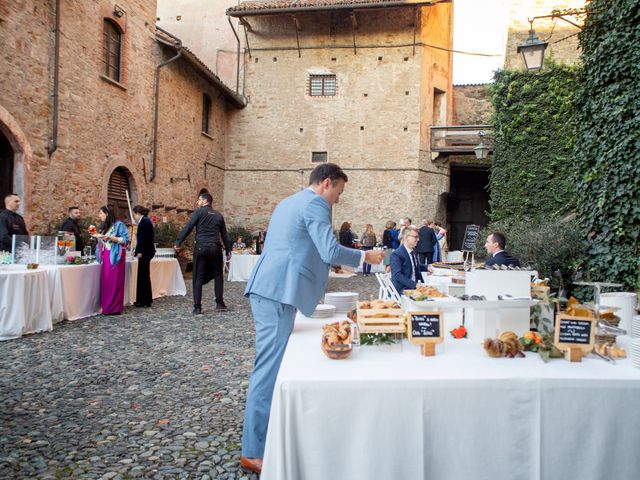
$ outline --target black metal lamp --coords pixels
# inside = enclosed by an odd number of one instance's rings
[[[544,53],[549,43],[540,40],[533,29],[533,19],[529,19],[530,26],[529,35],[523,44],[517,47],[517,52],[521,54],[527,70],[530,71],[538,71],[542,69],[544,57]]]

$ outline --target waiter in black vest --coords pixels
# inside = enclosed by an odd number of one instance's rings
[[[80,212],[79,207],[73,206],[68,208],[68,218],[65,220],[60,228],[60,231],[68,232],[73,234],[76,240],[75,247],[76,251],[82,252],[84,247],[84,243],[78,222],[80,218]]]
[[[12,193],[5,196],[4,201],[4,205],[5,209],[0,211],[0,251],[6,251],[10,252],[12,249],[12,239],[13,235],[29,235],[23,217],[17,213],[20,206],[20,199],[17,194]]]
[[[221,213],[211,208],[212,197],[208,192],[204,192],[199,195],[197,203],[198,208],[193,214],[179,235],[175,245],[176,251],[195,226],[196,230],[195,245],[193,255],[193,271],[192,276],[194,305],[193,314],[202,314],[202,287],[213,279],[216,302],[216,310],[227,310],[223,297],[223,255],[222,251],[223,245],[229,258],[231,254],[231,245],[228,236],[224,218]]]

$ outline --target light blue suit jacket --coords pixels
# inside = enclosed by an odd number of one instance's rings
[[[307,316],[312,314],[325,291],[330,265],[344,265],[359,266],[361,257],[361,251],[344,247],[338,244],[332,230],[330,207],[324,198],[307,188],[285,199],[276,207],[269,223],[265,245],[261,257],[256,265],[248,282],[245,295],[254,294],[285,304],[291,305]]]

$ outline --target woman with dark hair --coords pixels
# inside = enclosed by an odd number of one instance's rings
[[[339,232],[339,243],[344,246],[348,248],[354,248],[354,235],[351,229],[351,222],[345,221],[342,225]]]
[[[135,256],[138,260],[136,299],[134,306],[139,307],[150,307],[153,301],[150,274],[150,263],[155,254],[155,239],[154,228],[152,223],[148,216],[149,209],[137,204],[133,209],[134,217],[138,225],[137,229],[136,238]]]
[[[124,308],[124,301],[126,249],[129,239],[129,233],[123,222],[116,220],[113,210],[105,205],[99,208],[98,215],[103,224],[98,228],[98,233],[91,235],[98,240],[96,257],[102,265],[101,276],[101,299],[102,311],[103,315],[120,314]]]

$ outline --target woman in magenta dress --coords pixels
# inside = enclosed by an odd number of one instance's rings
[[[96,255],[98,262],[102,264],[101,275],[101,300],[102,312],[104,315],[121,314],[124,308],[124,300],[126,257],[126,250],[129,240],[129,234],[126,226],[120,221],[116,220],[112,209],[103,205],[99,210],[98,215],[102,223],[94,237],[98,239],[98,243]]]

